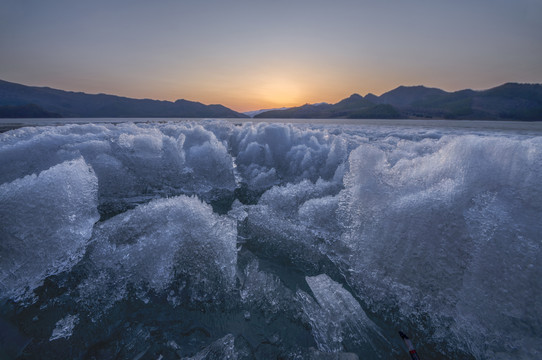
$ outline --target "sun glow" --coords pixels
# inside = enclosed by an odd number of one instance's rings
[[[260,84],[256,89],[257,95],[266,103],[279,106],[293,106],[298,105],[302,97],[302,89],[298,82],[285,78],[277,77],[267,79]]]

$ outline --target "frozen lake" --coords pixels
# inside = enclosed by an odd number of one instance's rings
[[[542,122],[387,120],[328,120],[64,119],[1,119],[0,142],[0,317],[9,324],[0,326],[19,340],[4,344],[8,355],[21,353],[21,359],[59,358],[222,359],[325,359],[348,358],[373,359],[409,359],[397,331],[408,333],[422,358],[501,359],[533,359],[542,354],[542,182]]]
[[[508,121],[466,120],[434,120],[392,119],[388,120],[384,119],[258,119],[220,119],[223,121],[239,124],[250,122],[255,123],[270,123],[332,125],[386,126],[444,128],[498,130],[528,132],[542,132],[542,121],[536,122]],[[0,130],[5,131],[26,126],[44,126],[51,125],[56,126],[70,124],[105,123],[124,123],[128,122],[139,123],[150,123],[189,122],[200,121],[203,119],[141,118],[53,118],[41,119],[32,118],[28,119],[0,119]]]

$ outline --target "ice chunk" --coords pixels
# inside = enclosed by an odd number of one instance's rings
[[[297,295],[310,322],[313,335],[320,351],[337,353],[344,349],[345,344],[347,348],[369,346],[375,350],[374,341],[385,341],[378,327],[370,320],[354,297],[338,283],[329,278],[326,274],[305,278],[317,302],[304,292],[298,289]]]
[[[18,178],[40,172],[62,162],[79,158],[82,155],[72,148],[66,148],[66,144],[79,144],[96,141],[103,137],[106,130],[104,126],[88,124],[86,125],[72,125],[53,127],[22,128],[15,131],[0,134],[0,183],[11,182]]]
[[[297,182],[303,179],[309,179],[314,182],[319,178],[331,180],[340,165],[346,161],[348,154],[346,140],[336,140],[336,137],[325,131],[298,128],[292,125],[270,124],[245,124],[232,141],[232,150],[237,162],[238,168],[245,182],[255,189],[264,189],[283,181],[292,181]]]
[[[89,298],[100,298],[107,294],[114,301],[121,299],[129,283],[143,291],[148,287],[157,292],[163,291],[175,280],[183,285],[175,290],[188,296],[190,301],[199,301],[217,299],[233,286],[237,254],[235,221],[231,218],[213,213],[212,208],[195,197],[180,196],[172,198],[155,200],[109,219],[98,227],[93,238],[94,244],[89,256],[96,269],[80,289],[83,301]]]
[[[240,291],[241,302],[263,312],[268,322],[274,316],[280,313],[285,312],[290,305],[293,294],[289,289],[285,287],[277,276],[259,270],[259,265],[257,260],[252,260],[246,267],[240,277],[242,283],[242,287]]]
[[[300,206],[302,206],[306,201],[338,193],[340,188],[337,184],[321,180],[314,183],[308,180],[304,180],[296,184],[288,184],[284,186],[276,186],[270,189],[263,194],[258,204],[261,205],[267,205],[271,209],[277,213],[290,217],[298,212]]]
[[[143,124],[118,124],[114,126],[110,124],[98,125],[89,124],[16,130],[13,134],[0,136],[0,183],[14,180],[20,177],[44,170],[56,164],[83,156],[86,162],[93,167],[100,184],[99,193],[100,211],[110,216],[155,198],[183,194],[197,194],[212,199],[216,193],[233,191],[236,186],[233,161],[225,142],[219,141],[213,133],[198,125],[178,124],[173,132],[171,126],[164,130],[168,135],[161,131],[159,126],[147,126]]]
[[[330,238],[337,236],[341,230],[338,225],[337,217],[338,201],[338,196],[326,196],[308,200],[300,206],[298,213],[299,218],[302,223],[306,224],[309,229],[313,230],[315,234],[323,237]]]
[[[116,213],[136,204],[163,194],[168,195],[178,194],[186,180],[183,171],[185,164],[185,155],[182,149],[182,141],[162,134],[158,129],[150,129],[124,125],[114,129],[105,139],[109,147],[102,148],[86,146],[82,144],[69,144],[75,149],[81,152],[92,165],[98,176],[100,183],[100,204],[112,213]]]
[[[91,167],[87,165],[83,159],[78,159],[62,163],[42,172],[38,175],[30,175],[12,182],[0,185],[0,250],[0,297],[19,300],[41,284],[46,277],[68,270],[83,257],[88,240],[91,236],[94,223],[98,220],[97,203],[97,179]]]
[[[542,192],[538,178],[542,178],[542,137],[518,139],[510,137],[470,136],[445,136],[437,140],[425,141],[423,150],[419,142],[401,140],[389,148],[381,143],[362,145],[350,154],[349,163],[350,170],[344,178],[345,188],[339,196],[338,212],[344,231],[341,239],[351,250],[347,281],[358,294],[364,294],[373,310],[387,314],[386,308],[398,307],[400,315],[414,323],[423,317],[431,327],[439,328],[436,341],[456,336],[463,341],[462,347],[480,357],[489,357],[505,348],[522,348],[528,358],[542,349],[529,342],[529,332],[518,331],[518,321],[529,327],[540,329],[538,320],[542,315],[542,308],[531,300],[542,297],[542,287],[534,284],[541,275],[539,264],[542,252],[540,244]],[[499,346],[491,342],[493,338],[503,339]]]
[[[254,357],[251,350],[246,343],[246,341],[239,341],[231,334],[227,334],[227,335],[215,341],[207,347],[192,357],[187,358],[183,358],[183,360],[236,360],[251,359]]]
[[[533,332],[525,332],[516,327],[517,322],[536,324],[542,317],[542,305],[538,299],[542,297],[542,289],[537,285],[542,277],[542,267],[538,265],[542,258],[542,248],[539,236],[534,233],[542,229],[536,225],[541,219],[536,215],[524,210],[520,217],[517,213],[511,213],[510,203],[505,203],[502,198],[495,193],[483,193],[473,199],[473,206],[465,212],[469,231],[473,238],[474,246],[469,264],[464,274],[462,288],[458,293],[457,311],[455,329],[470,346],[472,350],[480,356],[484,354],[497,358],[496,352],[506,352],[505,347],[485,349],[485,336],[509,339],[519,349],[517,358],[529,358],[534,354],[542,352],[542,343]]]
[[[192,169],[200,181],[209,182],[213,188],[223,188],[233,190],[236,186],[235,181],[233,159],[224,145],[217,139],[213,133],[208,132],[208,140],[202,143],[196,143],[189,147],[187,141],[185,141],[184,148],[186,152],[187,165]]]
[[[237,360],[237,356],[234,343],[235,337],[231,334],[229,334],[217,340],[194,356],[190,358],[186,358],[183,360]]]
[[[145,202],[153,198],[183,194],[197,194],[201,197],[213,198],[215,192],[235,190],[235,181],[233,160],[224,144],[218,140],[214,134],[199,125],[191,126],[186,124],[177,126],[174,130],[170,126],[164,131],[170,135],[165,134],[157,127],[119,125],[110,132],[106,138],[111,149],[89,149],[79,144],[70,144],[74,148],[81,152],[94,168],[104,186],[100,188],[101,202],[114,214],[136,204]]]
[[[79,315],[68,315],[57,322],[51,336],[48,341],[56,340],[62,338],[67,338],[71,337],[73,330],[79,321]]]
[[[238,221],[244,221],[248,215],[248,214],[243,204],[237,199],[232,203],[232,208],[228,213],[229,216]]]
[[[249,233],[254,235],[247,240],[246,246],[252,251],[260,255],[264,255],[282,262],[291,262],[302,268],[313,269],[318,268],[321,262],[325,260],[325,256],[320,252],[318,246],[321,240],[316,238],[308,231],[306,227],[283,216],[279,216],[268,208],[268,206],[257,205],[249,207],[249,214],[246,227]]]
[[[333,242],[328,236],[337,236],[332,234],[334,218],[333,210],[336,199],[327,197],[339,191],[337,184],[321,180],[314,183],[306,180],[299,183],[273,187],[262,195],[257,205],[248,206],[247,228],[250,233],[256,234],[248,244],[251,250],[285,261],[290,261],[299,266],[317,271],[323,271],[318,268],[328,260],[320,247],[326,242]],[[318,224],[319,217],[309,218],[305,215],[311,211],[331,216],[328,223]],[[327,198],[317,203],[309,203],[310,200]],[[299,211],[307,203],[300,216]]]

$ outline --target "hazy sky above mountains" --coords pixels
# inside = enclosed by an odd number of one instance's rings
[[[132,97],[171,100],[181,98],[207,103],[220,103],[239,111],[270,107],[299,105],[308,102],[335,102],[355,92],[380,94],[399,85],[426,85],[450,91],[466,88],[483,89],[509,82],[542,82],[542,0],[357,0],[283,0],[171,0],[155,1],[129,0],[108,1],[40,0],[0,0],[0,79],[31,85],[94,93],[102,92]]]

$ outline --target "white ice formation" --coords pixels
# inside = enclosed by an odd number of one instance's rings
[[[279,349],[280,341],[266,345],[281,354],[338,354],[376,347],[386,354],[398,354],[397,326],[408,327],[434,357],[455,357],[532,359],[542,354],[542,282],[542,137],[539,132],[468,130],[441,127],[314,125],[250,123],[239,125],[221,121],[95,124],[22,128],[0,134],[0,298],[24,307],[28,299],[40,301],[39,312],[67,302],[94,320],[117,304],[130,301],[148,303],[158,297],[178,311],[215,308],[238,315],[242,328],[254,333],[287,316],[289,329],[307,342],[306,349]],[[232,338],[240,338],[234,330],[219,328],[204,345],[215,344],[225,355]]]
[[[98,219],[97,200],[98,182],[93,170],[81,157],[77,159],[61,163],[39,173],[26,176],[0,185],[0,298],[8,298],[19,299],[30,296],[33,290],[40,285],[46,277],[68,270],[82,258],[91,235],[94,224]]]
[[[91,275],[80,287],[82,301],[87,302],[99,301],[102,308],[111,306],[113,301],[122,299],[126,294],[127,286],[131,285],[140,290],[151,289],[157,292],[163,291],[176,281],[177,287],[171,289],[173,298],[180,293],[185,293],[193,301],[216,300],[220,294],[231,289],[234,283],[237,252],[236,245],[236,229],[233,222],[230,218],[213,213],[212,208],[195,197],[180,196],[171,198],[155,200],[107,220],[98,226],[95,230],[89,255],[93,268]]]

